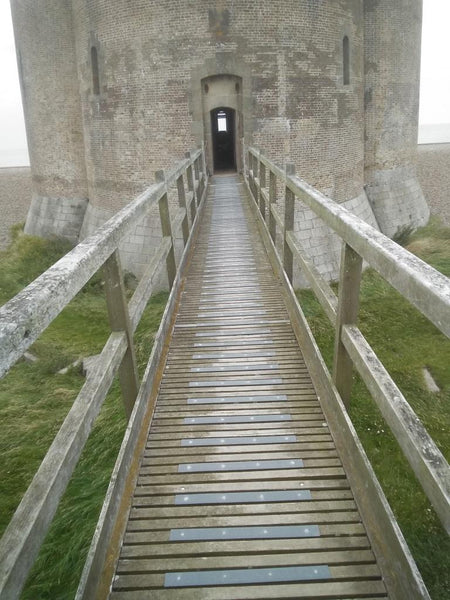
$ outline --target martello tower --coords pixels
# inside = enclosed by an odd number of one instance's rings
[[[280,164],[291,161],[302,178],[392,237],[401,227],[425,224],[429,212],[415,175],[420,59],[421,0],[198,0],[11,0],[32,170],[33,197],[25,231],[40,235],[62,235],[74,241],[88,234],[154,180],[154,171],[171,165],[190,148],[205,142],[210,173],[221,167],[241,169],[241,138],[257,146]],[[331,278],[337,268],[332,237],[314,225],[313,216],[300,209],[295,222],[319,269]],[[153,233],[151,214],[122,250],[126,266],[139,274],[149,254]],[[215,148],[218,119],[225,118],[230,133],[227,155],[219,155]]]

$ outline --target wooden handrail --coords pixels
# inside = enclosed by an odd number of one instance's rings
[[[279,263],[287,267],[286,276],[292,283],[292,258],[300,265],[316,296],[336,330],[334,359],[333,381],[343,401],[348,404],[350,396],[353,366],[357,369],[365,382],[446,530],[450,533],[450,470],[447,462],[367,342],[356,327],[361,269],[364,260],[446,335],[450,336],[450,284],[449,279],[366,223],[355,215],[318,191],[297,176],[282,169],[257,150],[250,147],[244,150],[247,157],[245,175],[248,187],[258,208],[263,191],[257,175],[264,164],[264,183],[266,183],[266,169],[269,174],[270,215],[268,233],[275,247],[277,224],[283,237],[283,257],[278,257]],[[314,266],[304,250],[293,229],[294,209],[293,198],[300,201],[310,209],[342,239],[343,247],[338,298]],[[284,220],[276,204],[276,178],[286,188]],[[268,224],[263,220],[266,231]]]
[[[184,257],[196,222],[197,206],[204,195],[207,182],[202,148],[189,153],[188,157],[158,178],[162,180],[147,189],[88,238],[79,244],[0,309],[0,376],[4,375],[94,274],[104,266],[105,285],[111,333],[94,367],[87,378],[0,541],[0,599],[18,598],[24,584],[95,421],[115,376],[119,371],[126,415],[131,417],[136,397],[142,397],[142,385],[138,379],[134,354],[133,334],[154,288],[154,283],[165,264],[171,287],[177,276],[172,229],[183,226]],[[128,304],[125,298],[118,249],[121,240],[157,202],[160,209],[162,240]],[[175,220],[171,224],[167,201],[168,190],[175,185],[181,198]],[[189,188],[193,192],[191,229],[183,200],[185,177]],[[145,380],[145,390],[152,383]]]

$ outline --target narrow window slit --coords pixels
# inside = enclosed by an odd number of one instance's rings
[[[343,85],[350,85],[350,53],[349,40],[348,36],[344,36],[343,41]]]
[[[95,95],[99,95],[100,93],[99,69],[98,64],[98,56],[97,49],[94,45],[91,48],[91,65],[92,71],[93,93]]]

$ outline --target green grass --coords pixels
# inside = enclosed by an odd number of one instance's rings
[[[99,353],[109,333],[101,276],[95,276],[45,332],[31,350],[40,360],[36,363],[19,362],[0,383],[0,417],[2,424],[0,447],[0,531],[4,530],[84,381],[79,369],[72,369],[64,376],[56,372],[79,357]],[[445,455],[449,456],[450,386],[450,343],[371,269],[363,275],[359,326]],[[64,600],[73,598],[125,427],[119,388],[116,382],[110,392],[58,511],[22,597],[28,600]],[[355,376],[350,413],[362,441],[405,535],[432,596],[433,600],[446,600],[449,594],[450,544],[427,500],[362,382]],[[48,241],[21,235],[18,227],[10,248],[0,254],[0,304],[4,303],[49,266],[70,248],[59,240]],[[450,231],[435,221],[415,234],[401,238],[411,250],[445,274],[450,275]],[[142,374],[168,295],[160,294],[151,299],[135,337],[140,372]],[[326,317],[311,292],[301,291],[299,297],[326,360],[330,366],[333,348],[333,333]],[[421,372],[422,366],[427,366],[441,389],[439,394],[426,392]]]
[[[359,327],[447,459],[450,454],[450,341],[406,301],[373,270],[369,269],[363,273],[360,300]],[[350,410],[351,418],[409,545],[431,595],[434,600],[447,600],[450,593],[450,541],[405,459],[394,438],[361,379],[355,375]],[[408,249],[450,277],[450,230],[434,220],[427,226],[402,240]],[[297,294],[327,364],[331,368],[334,338],[328,319],[312,293],[304,290]],[[422,373],[423,367],[427,367],[442,391],[435,394],[427,392]]]
[[[108,337],[109,329],[101,275],[96,275],[54,321],[30,350],[39,360],[34,363],[19,361],[0,383],[0,418],[2,425],[0,449],[0,534],[4,530],[85,380],[79,368],[71,368],[67,374],[61,375],[56,372],[81,357],[99,353]],[[110,391],[57,513],[22,596],[26,600],[52,600],[73,598],[126,425],[119,386],[116,381]],[[47,240],[21,235],[18,226],[14,232],[12,245],[5,251],[0,253],[0,305],[8,300],[70,249],[68,244],[59,240]],[[135,342],[139,371],[142,376],[167,299],[167,293],[160,293],[151,299],[135,335]]]

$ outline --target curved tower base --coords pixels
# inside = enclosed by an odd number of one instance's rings
[[[413,167],[409,166],[393,168],[393,169],[372,172],[365,189],[380,229],[388,237],[393,238],[403,230],[407,228],[414,229],[427,223],[430,215],[430,211]]]
[[[39,236],[47,238],[52,237],[61,237],[66,239],[75,244],[79,241],[79,236],[88,203],[87,198],[53,198],[40,196],[33,194],[32,200],[26,221],[24,230],[26,234]]]
[[[297,207],[296,212],[294,229],[307,255],[324,278],[328,281],[333,281],[339,278],[341,247],[342,241],[315,213],[306,207],[302,208]],[[378,230],[377,222],[366,194],[363,191],[361,195],[339,204],[347,209]],[[299,268],[294,274],[294,288],[306,288],[311,287]]]

